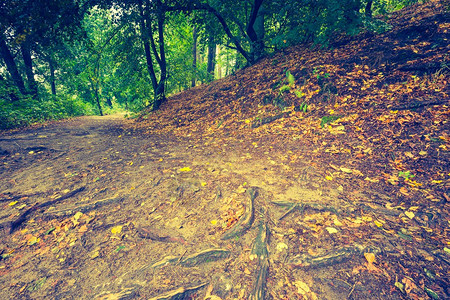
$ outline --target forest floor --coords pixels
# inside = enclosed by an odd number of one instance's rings
[[[0,269],[0,299],[160,299],[450,299],[449,134],[449,16],[438,1],[429,1],[391,14],[388,23],[392,28],[384,34],[337,38],[331,49],[291,47],[231,76],[173,96],[157,112],[144,114],[137,120],[124,119],[123,115],[75,118],[0,134],[0,216],[1,252]]]

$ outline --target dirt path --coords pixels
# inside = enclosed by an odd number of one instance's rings
[[[400,242],[377,232],[378,238],[368,241],[366,234],[375,227],[367,215],[362,214],[362,207],[344,200],[340,190],[327,185],[308,162],[291,164],[285,159],[286,151],[267,141],[228,137],[226,141],[219,138],[195,136],[180,137],[144,134],[134,129],[132,122],[117,116],[102,117],[83,117],[42,127],[0,135],[0,193],[2,237],[0,271],[0,299],[147,299],[160,296],[164,299],[185,299],[191,298],[228,299],[293,299],[297,298],[314,299],[386,299],[401,298],[401,292],[384,287],[392,279],[390,274],[372,265],[370,256],[390,253],[406,253]],[[300,144],[293,151],[306,151]]]

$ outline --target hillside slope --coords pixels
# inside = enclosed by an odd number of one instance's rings
[[[429,197],[442,197],[448,186],[448,148],[450,140],[448,131],[449,103],[450,45],[449,41],[450,23],[449,16],[440,1],[430,1],[422,5],[417,4],[392,14],[387,22],[393,28],[382,35],[362,34],[353,38],[338,38],[332,50],[313,49],[301,46],[290,48],[263,60],[256,65],[237,72],[233,75],[206,85],[202,85],[171,97],[158,112],[147,115],[136,125],[154,133],[170,132],[180,136],[188,136],[192,139],[227,137],[235,139],[270,140],[277,143],[280,151],[292,148],[298,143],[308,146],[312,150],[292,158],[310,162],[322,168],[324,175],[337,171],[329,164],[361,170],[365,182],[358,180],[358,187],[380,182],[386,184],[385,190],[400,197],[423,197],[423,191],[431,190]],[[404,177],[392,174],[409,170],[413,172],[418,185],[403,182]],[[292,73],[294,81],[289,84],[286,72]]]
[[[286,180],[279,184],[301,184],[308,182],[308,188],[339,192],[338,198],[360,210],[365,229],[350,236],[378,244],[388,245],[378,265],[383,271],[369,271],[374,277],[384,277],[389,283],[387,289],[401,289],[405,298],[422,299],[427,295],[433,298],[438,294],[444,298],[449,297],[448,282],[449,251],[450,238],[448,234],[450,187],[449,151],[450,145],[449,125],[450,23],[449,15],[440,1],[428,1],[424,4],[416,4],[390,15],[387,23],[393,28],[379,35],[367,33],[352,37],[338,37],[330,49],[310,48],[302,46],[289,48],[233,75],[170,97],[158,112],[148,114],[135,125],[150,133],[172,134],[191,141],[192,145],[209,147],[212,153],[221,153],[225,156],[248,157],[248,164],[261,160],[280,167],[280,176]],[[424,261],[433,264],[432,271],[441,274],[436,276],[428,274]],[[267,168],[262,166],[254,169],[263,175]],[[383,289],[383,300],[389,293]],[[204,157],[204,163],[208,164],[208,157]],[[259,147],[265,150],[252,151]]]

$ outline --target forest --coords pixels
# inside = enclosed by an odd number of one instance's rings
[[[247,66],[252,65],[261,58],[296,44],[328,46],[337,35],[343,34],[354,35],[363,31],[378,33],[388,30],[389,26],[381,16],[417,1],[411,0],[385,0],[375,1],[347,0],[295,1],[165,1],[135,0],[118,1],[94,0],[41,0],[2,1],[0,8],[0,38],[1,54],[0,85],[1,129],[23,126],[37,122],[80,115],[101,115],[123,110],[134,112],[150,107],[155,111],[166,97],[194,86],[227,76]]]
[[[0,253],[0,299],[201,299],[205,300],[282,299],[449,299],[450,249],[449,223],[450,219],[450,7],[448,1],[380,0],[250,0],[238,1],[192,0],[9,0],[0,2]]]

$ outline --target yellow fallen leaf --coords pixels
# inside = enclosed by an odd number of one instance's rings
[[[427,151],[421,151],[420,150],[419,155],[423,156],[427,155]]]
[[[405,214],[407,216],[411,219],[413,219],[415,215],[414,212],[410,211],[406,211]]]
[[[368,177],[367,177],[363,180],[368,181],[372,183],[378,183],[379,181],[379,179],[374,179],[376,178],[372,179]]]
[[[363,176],[363,173],[361,171],[354,169],[353,168],[352,173],[359,176]]]
[[[73,217],[74,221],[75,220],[81,219],[79,218],[84,214],[81,212],[77,212]]]
[[[327,230],[329,234],[333,234],[338,233],[338,230],[332,227],[326,227],[325,229]]]
[[[114,227],[111,229],[111,231],[114,235],[115,234],[121,233],[122,229],[123,226],[119,225]]]
[[[184,168],[180,168],[179,171],[182,172],[187,172],[191,171],[191,168],[189,167],[182,167]]]
[[[343,226],[343,223],[338,220],[339,219],[334,219],[333,222],[335,226]]]
[[[40,239],[34,236],[32,236],[27,242],[30,246],[35,244],[39,242],[40,240]]]
[[[213,225],[215,225],[219,222],[216,220],[212,220],[209,222]]]
[[[333,180],[333,177],[328,175],[324,177],[326,178],[324,179],[331,181]]]
[[[374,220],[375,225],[378,227],[382,227],[383,225],[384,224],[376,220]]]
[[[409,152],[404,152],[405,156],[409,157],[410,158],[414,158],[414,156],[411,152],[407,151]]]
[[[353,173],[352,170],[344,167],[341,167],[340,169],[342,172],[350,174]]]
[[[311,291],[309,287],[305,282],[299,281],[295,281],[294,284],[298,289],[298,293],[304,295],[305,295]]]
[[[364,255],[369,264],[371,264],[375,261],[375,257],[374,253],[364,253]]]
[[[236,189],[236,192],[241,194],[245,192],[246,190],[246,188],[241,185]]]
[[[201,186],[206,186],[208,184],[205,182],[201,182]]]
[[[13,206],[19,202],[17,201],[13,201],[8,204],[9,206]]]
[[[84,225],[83,225],[79,228],[78,232],[79,230],[79,233],[83,233],[87,231],[88,229],[86,224]]]
[[[279,242],[281,243],[278,243],[276,247],[277,251],[277,252],[281,252],[285,249],[288,249],[288,245],[283,242]]]

